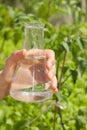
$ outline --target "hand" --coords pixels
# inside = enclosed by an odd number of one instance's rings
[[[7,59],[4,69],[1,74],[0,77],[1,77],[0,79],[2,79],[2,82],[0,82],[0,87],[1,85],[0,90],[1,88],[3,83],[4,83],[4,87],[3,92],[4,93],[2,97],[0,97],[0,98],[4,98],[5,96],[9,94],[10,85],[14,75],[17,64],[20,60],[24,59],[24,58],[27,54],[29,55],[33,53],[33,54],[36,53],[42,53],[42,50],[36,50],[32,52],[30,49],[30,51],[22,50],[18,51],[20,50],[16,51]],[[55,60],[55,56],[53,51],[51,50],[45,50],[44,52],[46,56],[46,66],[48,71],[47,76],[48,78],[51,82],[51,88],[55,94],[58,90],[57,89],[57,82],[55,74],[56,74]]]
[[[0,72],[0,99],[2,99],[9,94],[10,85],[14,75],[17,63],[19,63],[17,62],[21,60],[25,57],[26,53],[26,50],[23,50],[19,51],[15,51],[7,60],[5,64],[4,70]]]

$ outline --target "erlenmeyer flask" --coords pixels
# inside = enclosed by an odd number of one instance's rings
[[[46,68],[46,58],[44,54],[44,25],[40,23],[38,24],[25,24],[25,40],[23,49],[24,48],[28,50],[29,50],[29,54],[28,52],[27,55],[23,60],[18,63],[14,77],[11,85],[10,94],[12,97],[20,101],[29,102],[41,102],[50,99],[52,95],[52,92],[50,88],[50,81],[47,79],[46,74],[47,73]],[[39,48],[39,52],[38,54],[38,50]]]

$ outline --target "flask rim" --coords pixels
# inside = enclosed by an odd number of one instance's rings
[[[32,28],[39,29],[43,29],[45,25],[46,24],[40,23],[26,23],[24,24],[25,28]]]

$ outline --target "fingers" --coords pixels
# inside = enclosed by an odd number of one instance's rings
[[[55,64],[50,70],[48,74],[48,78],[51,82],[51,88],[54,93],[58,92],[57,85],[57,84],[56,71]]]
[[[16,67],[16,66],[18,62],[18,61],[22,60],[25,56],[26,54],[26,50],[20,50],[16,51],[13,53],[12,54],[7,60],[5,66],[4,70],[3,71],[3,76],[6,81],[10,82],[12,80]]]
[[[54,93],[57,93],[58,92],[57,85],[57,80],[55,75],[51,81],[51,88]]]
[[[47,59],[46,62],[46,66],[49,71],[51,68],[55,63],[55,55],[53,51],[51,50],[45,50],[46,58]]]
[[[45,52],[47,58],[51,58],[50,57],[53,59],[55,59],[55,55],[54,51],[50,50],[51,49],[46,49]]]
[[[24,49],[22,50],[18,50],[12,53],[12,55],[7,59],[6,63],[6,67],[8,67],[8,68],[16,65],[18,61],[24,58],[26,54],[26,50]]]
[[[48,71],[47,77],[50,81],[56,74],[56,68],[54,64]]]
[[[56,76],[56,67],[55,62],[56,64],[55,59],[55,55],[53,51],[51,50],[45,50],[47,60],[46,64],[47,70],[48,68],[48,72],[47,76],[48,78],[51,82],[51,88],[54,93],[58,92],[57,85],[57,80],[55,74]]]

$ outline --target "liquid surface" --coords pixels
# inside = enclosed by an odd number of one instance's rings
[[[45,56],[30,56],[32,57],[27,57],[18,64],[14,79],[12,83],[10,92],[11,96],[17,100],[23,101],[26,102],[40,102],[50,99],[52,95],[52,93],[50,89],[50,81],[48,81],[47,77],[46,64],[45,66],[46,61]]]
[[[51,91],[43,92],[30,92],[16,91],[12,91],[10,92],[12,97],[17,100],[25,102],[42,102],[47,100],[51,98],[52,96],[52,92]]]

